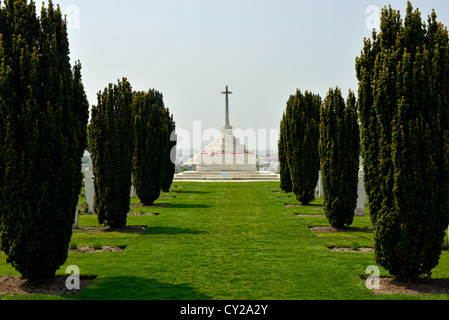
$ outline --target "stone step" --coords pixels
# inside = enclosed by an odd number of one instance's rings
[[[202,176],[200,177],[176,177],[175,176],[174,181],[188,180],[254,180],[273,181],[279,181],[279,178],[275,177],[218,177]]]
[[[187,171],[189,172],[179,173],[181,174],[176,174],[174,178],[175,181],[188,180],[212,180],[221,181],[244,180],[256,180],[263,181],[261,180],[270,181],[279,181],[279,175],[273,174],[266,172],[247,173],[241,172],[232,172],[228,173],[222,172],[210,172],[204,173]]]
[[[232,165],[230,166],[220,166],[220,168],[217,168],[217,166],[213,166],[209,167],[205,166],[199,166],[196,168],[196,172],[199,173],[250,173],[257,174],[257,170],[256,166],[246,165]]]

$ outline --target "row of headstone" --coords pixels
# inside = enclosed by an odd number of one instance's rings
[[[85,189],[86,201],[88,205],[88,214],[94,214],[94,210],[93,206],[94,202],[94,192],[95,194],[94,186],[92,166],[89,162],[88,164],[83,164],[83,170],[85,177]],[[365,207],[367,203],[367,199],[366,194],[364,187],[364,179],[363,181],[364,174],[362,168],[359,172],[358,191],[357,205],[355,211],[355,216],[365,216]],[[321,172],[320,170],[319,175],[318,183],[316,189],[316,196],[321,199],[324,195],[323,192]],[[79,209],[77,209],[76,216],[74,224],[74,228],[76,228],[78,224],[78,219]],[[131,186],[130,197],[135,197],[135,190],[134,186]]]
[[[365,207],[367,203],[367,198],[364,186],[364,173],[362,169],[360,169],[359,172],[358,188],[357,193],[358,196],[357,201],[357,205],[354,213],[356,217],[357,216],[364,216],[365,214]],[[319,176],[318,183],[316,189],[316,195],[319,199],[324,197],[323,191],[322,180],[321,171],[319,171]]]

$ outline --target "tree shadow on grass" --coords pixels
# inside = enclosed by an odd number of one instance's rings
[[[173,235],[186,234],[208,234],[205,231],[193,230],[189,228],[168,227],[167,227],[149,227],[143,231],[142,235],[157,234]]]
[[[185,190],[187,191],[182,191],[183,194],[209,194],[212,192],[202,191],[195,191],[197,190],[191,191],[189,191]]]
[[[75,230],[79,230],[81,233],[86,232],[104,232],[108,233],[112,232],[125,233],[141,233],[148,226],[144,225],[137,225],[135,226],[129,225],[122,228],[112,228],[105,226],[80,226]]]
[[[210,300],[211,298],[204,294],[195,290],[194,288],[187,284],[174,284],[164,283],[154,279],[150,279],[139,277],[124,276],[122,277],[116,277],[98,278],[76,295],[74,299],[83,300]]]

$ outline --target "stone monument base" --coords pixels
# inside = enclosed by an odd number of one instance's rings
[[[242,171],[243,172],[233,171],[228,172],[206,171],[188,171],[181,173],[175,175],[174,181],[280,181],[279,175],[267,172],[254,170],[254,172]]]
[[[237,164],[225,165],[227,164],[221,165],[203,165],[205,164],[197,166],[196,171],[196,172],[201,173],[209,173],[213,172],[232,173],[230,172],[237,173],[258,173],[257,168],[255,165],[247,164]]]

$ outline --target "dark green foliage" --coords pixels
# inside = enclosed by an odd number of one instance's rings
[[[133,183],[138,197],[143,205],[151,205],[159,198],[161,190],[167,158],[166,156],[168,147],[166,138],[170,136],[168,125],[166,119],[168,112],[164,106],[162,94],[154,90],[150,90],[147,92],[137,92],[134,97],[134,122],[135,134],[133,164]]]
[[[107,225],[113,228],[121,228],[126,226],[127,215],[129,211],[133,144],[132,107],[132,91],[130,83],[125,78],[116,85],[111,84],[102,92],[98,93],[98,105],[92,107],[91,122],[89,126],[90,146],[93,166],[95,194],[94,207],[99,223]]]
[[[81,65],[78,61],[73,68],[73,74],[74,78],[73,85],[73,101],[74,109],[77,110],[74,114],[76,140],[77,142],[77,147],[78,157],[75,159],[83,159],[85,150],[88,149],[88,130],[89,108],[89,103],[82,83],[81,70]],[[81,190],[84,177],[82,170],[75,172],[80,176],[75,180],[79,183],[74,190]],[[74,194],[74,198],[73,200],[77,206],[79,199],[79,192]]]
[[[445,229],[449,223],[447,208],[449,207],[449,165],[448,161],[449,131],[449,101],[448,97],[449,55],[448,34],[446,28],[436,21],[436,13],[432,13],[427,24],[422,23],[419,10],[413,11],[412,5],[408,3],[406,16],[403,22],[398,11],[385,8],[382,13],[380,34],[373,33],[373,40],[365,40],[365,46],[360,57],[356,61],[357,76],[359,80],[359,108],[366,188],[374,231],[376,261],[401,280],[414,280],[422,276],[428,276],[438,263]]]
[[[292,192],[293,188],[291,178],[290,170],[288,164],[287,157],[286,142],[286,138],[287,130],[285,120],[286,116],[284,111],[280,126],[280,135],[278,145],[278,155],[280,170],[280,187],[284,192],[288,193]]]
[[[164,170],[164,174],[162,180],[162,192],[169,192],[171,186],[173,181],[175,172],[176,150],[176,143],[177,145],[176,137],[176,133],[175,131],[176,127],[175,122],[172,115],[169,114],[169,110],[167,108],[165,115],[165,120],[167,124],[168,131],[166,131],[167,136],[166,138],[165,161]]]
[[[359,132],[356,108],[356,100],[353,92],[350,91],[346,105],[339,88],[331,89],[325,99],[320,109],[320,133],[319,150],[324,198],[324,209],[327,219],[333,227],[340,228],[347,227],[352,224],[357,201],[357,194],[359,163]]]
[[[315,199],[315,192],[318,180],[320,164],[319,163],[318,147],[319,135],[319,108],[321,104],[321,98],[307,91],[303,95],[299,89],[296,94],[291,96],[287,103],[285,115],[286,136],[285,143],[285,151],[287,155],[288,166],[290,170],[292,185],[292,189],[299,201],[304,204],[308,204]]]
[[[0,207],[0,222],[1,248],[8,256],[7,260],[27,279],[52,278],[57,270],[66,261],[81,184],[81,160],[86,144],[86,129],[88,118],[88,105],[81,79],[81,67],[79,63],[71,69],[66,26],[59,7],[55,8],[51,2],[43,8],[39,19],[33,2],[8,0],[0,11]]]

